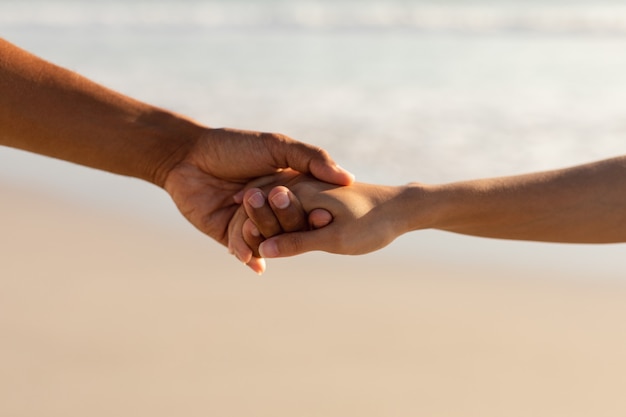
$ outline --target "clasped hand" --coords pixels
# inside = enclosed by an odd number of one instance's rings
[[[338,167],[324,150],[304,143],[298,142],[284,135],[227,129],[213,129],[205,128],[189,149],[167,172],[163,186],[170,195],[180,211],[195,227],[224,245],[229,244],[229,223],[232,230],[240,206],[232,197],[242,193],[248,183],[274,177],[284,171],[289,168],[335,184],[347,185],[353,182],[352,175]],[[285,229],[289,231],[302,229],[303,225],[298,223]],[[257,271],[261,263],[258,259],[250,264]]]
[[[407,225],[403,224],[400,207],[404,188],[356,183],[349,186],[337,186],[291,170],[287,170],[278,174],[258,179],[247,185],[247,189],[235,198],[242,203],[234,215],[229,225],[229,247],[238,259],[258,273],[262,273],[265,269],[263,258],[270,258],[291,256],[314,250],[355,255],[371,252],[384,247],[399,235],[407,231]]]

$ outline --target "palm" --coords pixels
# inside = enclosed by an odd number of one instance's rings
[[[227,238],[226,233],[228,224],[238,207],[232,196],[243,188],[243,184],[218,178],[208,173],[200,167],[185,162],[173,169],[168,179],[168,190],[181,213],[199,230],[223,244],[227,245]]]
[[[179,210],[196,228],[223,244],[227,244],[227,227],[238,206],[232,198],[236,193],[242,190],[246,183],[256,176],[272,174],[279,169],[273,163],[273,159],[268,152],[270,146],[261,133],[227,130],[212,130],[200,139],[182,162],[175,166],[169,173],[165,187],[172,197]]]

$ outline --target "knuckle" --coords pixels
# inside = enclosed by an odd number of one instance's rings
[[[320,147],[317,147],[316,150],[315,150],[319,157],[323,159],[330,159],[330,154],[324,149]]]
[[[289,142],[293,140],[288,136],[281,133],[269,132],[262,132],[264,133],[260,133],[260,137],[263,141],[272,143],[279,142]]]

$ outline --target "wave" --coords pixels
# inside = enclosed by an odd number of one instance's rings
[[[507,3],[499,5],[469,5],[457,3],[431,4],[417,4],[404,1],[374,2],[340,1],[330,2],[244,1],[182,2],[173,1],[161,2],[136,1],[78,2],[67,1],[11,2],[0,4],[0,26],[86,27],[176,27],[214,29],[243,29],[336,30],[394,30],[403,29],[432,32],[452,32],[475,33],[510,32],[605,34],[626,34],[626,5],[614,4],[597,5],[583,4],[565,4]]]

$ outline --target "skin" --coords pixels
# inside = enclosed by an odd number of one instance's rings
[[[333,219],[326,227],[308,232],[294,232],[265,236],[263,232],[271,222],[278,222],[283,213],[258,209],[246,201],[232,226],[241,225],[241,230],[231,230],[232,244],[243,252],[245,247],[252,248],[251,256],[270,258],[291,256],[314,250],[353,255],[362,254],[382,248],[402,234],[416,230],[433,229],[475,236],[515,240],[572,243],[609,243],[626,242],[626,156],[615,158],[559,170],[507,177],[492,178],[438,185],[429,185],[414,183],[402,186],[386,186],[358,183],[345,187],[323,184],[307,176],[295,175],[283,183],[291,190],[290,201],[298,201],[304,212],[325,210]],[[285,192],[284,186],[268,190],[269,199],[276,192]],[[254,188],[246,192],[244,200],[259,191]],[[266,226],[256,227],[264,222]]]
[[[235,197],[242,205],[233,216],[229,224],[229,249],[239,260],[260,275],[266,270],[265,262],[258,252],[258,247],[266,238],[285,233],[318,229],[330,224],[333,216],[325,209],[305,211],[297,197],[287,188],[282,186],[274,187],[280,183],[288,183],[293,185],[310,177],[293,170],[285,169],[279,173],[250,182],[245,189]],[[248,206],[255,217],[256,224],[249,219],[243,206]],[[260,187],[271,191],[268,196]]]
[[[183,215],[198,229],[224,245],[228,244],[228,224],[240,206],[242,192],[250,181],[291,168],[300,173],[310,174],[323,181],[346,185],[353,182],[352,175],[338,167],[324,150],[299,142],[280,134],[209,128],[180,115],[138,101],[97,84],[75,73],[45,61],[0,38],[0,145],[21,149],[114,173],[142,179],[161,187],[168,192]],[[259,258],[254,258],[251,267],[260,269]]]

